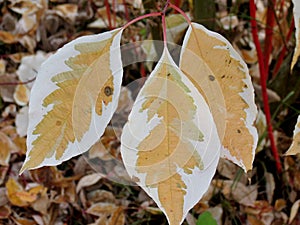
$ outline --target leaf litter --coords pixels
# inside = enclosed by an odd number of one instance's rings
[[[74,158],[57,167],[45,167],[25,173],[19,177],[18,173],[26,152],[25,136],[27,124],[26,113],[30,90],[37,70],[44,59],[64,44],[79,36],[101,32],[108,29],[109,20],[102,1],[69,1],[32,1],[23,0],[19,1],[0,1],[1,12],[0,23],[1,58],[0,63],[0,83],[8,84],[0,86],[1,101],[0,140],[0,224],[157,224],[167,224],[160,210],[152,200],[139,187],[113,182],[111,177],[116,177],[120,180],[127,180],[128,176],[120,163],[120,135],[123,126],[115,123],[120,119],[113,119],[111,125],[100,139],[102,147],[97,147],[88,154]],[[295,225],[299,223],[300,167],[299,155],[282,157],[285,173],[276,175],[269,144],[265,136],[266,125],[262,120],[259,124],[260,134],[260,144],[257,152],[253,170],[247,174],[228,160],[221,163],[207,193],[190,212],[184,224],[194,224],[200,214],[207,211],[211,213],[218,224],[255,224],[290,224]],[[257,59],[245,17],[242,3],[234,3],[229,13],[226,1],[218,1],[220,11],[217,15],[216,19],[220,26],[218,31],[226,35],[247,63],[254,83],[258,85]],[[272,91],[270,86],[269,96],[274,99],[272,103],[274,116],[278,131],[277,140],[281,156],[288,150],[297,117],[293,115],[299,111],[299,96],[288,102],[277,87]],[[291,6],[291,1],[285,1],[277,15],[279,23],[275,27],[274,46],[270,67],[276,62],[283,45],[292,46],[296,44],[291,41],[285,44],[283,38],[287,35],[289,22],[287,15]],[[121,101],[118,114],[123,115],[122,110],[128,114],[133,102],[128,98],[133,90],[122,90]],[[259,0],[257,20],[261,22],[260,34],[262,38],[265,24],[266,6]],[[111,12],[117,15],[116,25],[126,23],[124,7],[114,7],[111,1]],[[149,35],[148,24],[139,24],[134,29],[135,39],[145,38]],[[131,14],[136,15],[143,12],[138,1],[126,1],[126,5]],[[129,83],[133,76],[136,80],[140,75],[139,67],[126,68],[125,83]],[[292,57],[286,57],[279,71],[281,77],[288,77]],[[107,163],[99,175],[99,168],[92,163],[95,158]],[[173,40],[178,41],[183,37],[176,36],[177,26],[172,36]],[[258,95],[256,104],[261,107],[261,101]],[[124,39],[132,40],[126,31]],[[147,64],[147,73],[151,73],[151,66]],[[29,82],[23,85],[18,82]],[[271,82],[277,81],[275,76]]]

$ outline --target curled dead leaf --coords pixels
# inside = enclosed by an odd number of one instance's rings
[[[28,125],[28,107],[26,106],[22,108],[21,108],[17,114],[15,120],[16,130],[19,136],[22,137],[26,136]]]
[[[5,205],[7,206],[0,206],[0,219],[8,219],[10,215],[12,212],[9,206]]]
[[[295,202],[294,203],[292,206],[290,214],[289,220],[288,224],[289,223],[290,225],[295,218],[298,212],[300,204],[300,199]]]
[[[23,106],[27,105],[29,101],[30,93],[30,92],[26,85],[22,84],[18,84],[20,85],[17,85],[15,91],[13,95],[15,101],[18,105]]]
[[[98,173],[94,173],[94,174],[87,175],[83,177],[80,179],[78,185],[77,183],[76,192],[77,194],[82,188],[90,186],[96,183],[102,178],[103,178],[103,175]]]
[[[15,180],[11,178],[10,177],[6,183],[7,196],[12,205],[18,206],[22,207],[30,205],[29,204],[29,203],[23,200],[21,195],[19,198],[18,194],[24,191],[23,187]]]

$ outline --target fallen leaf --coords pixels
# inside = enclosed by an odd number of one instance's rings
[[[17,225],[36,225],[36,222],[33,220],[25,218],[20,217],[16,218],[12,217],[11,218],[15,223]]]
[[[274,177],[272,173],[266,172],[265,172],[264,176],[266,180],[266,190],[267,198],[270,204],[272,203],[273,199],[274,191],[276,186],[275,183]]]
[[[20,137],[25,137],[27,132],[28,124],[28,107],[26,106],[20,109],[16,116],[15,123],[17,132]]]
[[[5,31],[1,30],[0,31],[0,41],[1,41],[7,44],[12,44],[16,42],[17,42],[17,37],[10,32]]]
[[[15,89],[15,86],[11,85],[1,85],[0,88],[0,94],[3,101],[8,102],[14,102],[13,94]],[[0,83],[16,83],[17,81],[17,80],[13,74],[5,74],[1,76],[0,77]]]
[[[6,61],[2,59],[0,59],[0,76],[2,76],[6,71]]]
[[[231,180],[221,180],[217,179],[219,180],[213,180],[212,183],[215,187],[221,190],[221,191],[227,199],[233,199],[240,204],[246,206],[254,206],[257,198],[258,194],[257,186],[255,185],[247,186],[237,181]]]
[[[295,218],[298,212],[300,204],[300,200],[296,200],[298,201],[294,202],[291,208],[291,210],[288,224],[291,224],[292,222]]]
[[[21,63],[16,72],[20,81],[23,82],[27,82],[34,79],[36,77],[41,65],[51,54],[47,54],[41,51],[37,51],[35,55],[33,55],[23,56],[21,59]],[[30,90],[34,82],[31,82],[27,84],[26,85]]]
[[[102,190],[96,189],[98,190],[91,191],[86,194],[87,199],[88,201],[93,203],[100,202],[107,202],[114,203],[116,200],[112,192],[106,191],[107,190]]]
[[[108,225],[124,225],[125,223],[125,217],[123,207],[118,207],[112,214],[110,218],[109,217]]]
[[[285,207],[286,209],[287,203],[288,202],[284,199],[277,199],[275,202],[274,209],[277,211],[282,211]]]
[[[7,135],[0,131],[0,165],[3,166],[8,166],[12,148],[16,149],[13,143]]]
[[[94,204],[86,210],[87,213],[93,215],[98,216],[102,216],[104,214],[110,214],[119,208],[118,207],[118,206],[112,203],[101,202],[99,203]]]
[[[9,206],[0,206],[0,219],[8,219],[11,213],[11,210]]]
[[[64,18],[65,18],[71,21],[71,22],[75,22],[76,17],[78,10],[78,5],[76,4],[72,4],[68,3],[70,4],[61,4],[55,7],[54,10],[56,10],[57,13]]]
[[[3,206],[7,205],[8,201],[7,195],[6,192],[6,188],[4,187],[0,187],[0,206]]]
[[[220,20],[220,21],[222,25],[225,30],[231,30],[235,28],[239,25],[239,21],[237,16],[235,15],[227,15],[229,16],[222,17]]]
[[[18,84],[15,89],[15,91],[13,95],[13,97],[16,103],[20,106],[24,106],[28,104],[29,100],[30,92],[26,85],[22,84]]]
[[[12,205],[18,206],[21,207],[25,207],[29,205],[29,203],[21,199],[17,194],[23,192],[24,190],[23,188],[18,182],[11,178],[10,177],[6,183],[7,196]]]
[[[78,183],[76,189],[76,193],[78,193],[82,188],[90,186],[96,183],[102,178],[103,178],[103,175],[101,174],[96,173],[88,175],[87,175],[81,178]]]

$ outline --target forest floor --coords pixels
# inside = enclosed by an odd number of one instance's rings
[[[166,218],[150,197],[142,190],[131,182],[122,164],[120,153],[120,133],[129,113],[138,90],[153,68],[153,63],[146,61],[148,54],[158,54],[154,49],[134,44],[135,48],[126,51],[125,61],[130,57],[142,57],[145,61],[129,65],[124,68],[123,88],[118,110],[102,137],[89,152],[71,159],[59,166],[49,167],[26,171],[19,177],[19,171],[25,158],[26,150],[26,133],[28,122],[28,106],[30,91],[41,63],[63,45],[80,36],[99,33],[118,27],[152,9],[136,0],[117,1],[113,4],[100,0],[35,0],[0,0],[0,108],[1,112],[0,127],[0,224],[15,224],[26,225],[73,224],[118,225],[167,224]],[[257,123],[260,139],[252,170],[246,174],[232,162],[221,159],[215,176],[207,193],[189,213],[183,225],[211,225],[216,223],[203,221],[197,217],[208,211],[219,225],[241,224],[256,225],[265,225],[300,224],[300,214],[298,210],[300,202],[300,163],[299,156],[284,156],[292,141],[293,132],[300,109],[300,95],[297,86],[300,80],[300,66],[299,61],[290,73],[290,67],[296,38],[289,37],[289,30],[294,31],[292,25],[292,5],[290,1],[282,1],[276,5],[276,20],[272,29],[272,50],[269,61],[268,94],[271,110],[273,130],[282,171],[278,172],[268,137],[261,92],[258,60],[254,43],[252,39],[248,1],[237,1],[228,5],[230,1],[217,0],[216,5],[216,12],[213,29],[227,38],[241,55],[249,67],[256,93],[256,103],[259,109]],[[145,40],[161,38],[159,30],[160,21],[154,17],[129,26],[124,32],[121,42],[125,44]],[[180,46],[187,25],[179,14],[169,11],[168,15],[169,21],[169,40]],[[263,1],[257,1],[257,17],[260,40],[264,49],[267,45],[265,31],[268,26],[267,19],[267,8]],[[172,1],[192,16],[193,1]]]

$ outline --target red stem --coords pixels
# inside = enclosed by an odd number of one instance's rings
[[[280,11],[283,12],[283,8],[284,6],[285,0],[281,0],[280,7]]]
[[[167,31],[166,20],[165,16],[166,18],[166,12],[170,4],[170,0],[167,0],[163,10],[162,13],[162,21],[163,35],[163,39],[165,47],[167,48]]]
[[[112,30],[112,26],[111,15],[110,6],[108,0],[105,0],[105,4],[107,17],[109,25],[109,29]]]
[[[123,5],[125,10],[125,17],[128,22],[130,18],[129,19],[129,14],[126,2],[126,0],[122,0]]]
[[[175,3],[174,4],[178,7],[180,7],[181,1],[182,0],[175,0]]]
[[[264,50],[265,54],[264,60],[264,64],[266,72],[266,79],[268,78],[269,70],[269,65],[270,57],[272,53],[272,48],[273,30],[275,22],[275,17],[274,13],[275,13],[274,9],[276,2],[276,0],[269,0],[268,2],[267,19],[267,23],[265,31],[266,38],[265,39],[265,46]]]
[[[272,78],[276,77],[277,74],[281,66],[285,56],[287,50],[286,45],[284,45],[282,50],[281,51],[276,64],[275,69],[274,69]],[[286,43],[288,43],[291,37],[295,27],[294,19],[292,18],[291,24],[286,38]]]
[[[275,143],[275,139],[273,133],[271,118],[270,107],[269,109],[267,90],[267,81],[266,83],[267,78],[266,69],[265,71],[264,64],[262,50],[260,44],[258,36],[258,32],[256,20],[256,6],[254,2],[254,0],[250,0],[250,12],[252,32],[253,39],[256,47],[257,51],[259,66],[260,76],[260,80],[262,91],[263,102],[265,115],[266,116],[268,135],[271,145],[271,147],[272,153],[276,162],[276,168],[278,173],[282,172],[282,168],[277,148]]]
[[[169,6],[175,10],[176,11],[180,13],[186,20],[190,25],[191,23],[191,21],[186,14],[187,13],[183,13],[185,12],[183,11],[175,5],[171,3],[169,3]]]
[[[174,5],[179,8],[181,4],[181,0],[175,0]],[[175,13],[176,14],[180,12],[176,10],[175,10],[174,14]]]
[[[113,15],[113,28],[115,28],[117,26],[116,21],[116,2],[114,0],[112,1]]]
[[[160,12],[154,12],[152,13],[146,14],[138,17],[130,21],[123,26],[123,29],[125,29],[131,25],[143,19],[150,17],[162,16],[162,13]]]
[[[143,62],[140,67],[140,71],[141,77],[144,77],[142,78],[146,77],[146,72]]]

